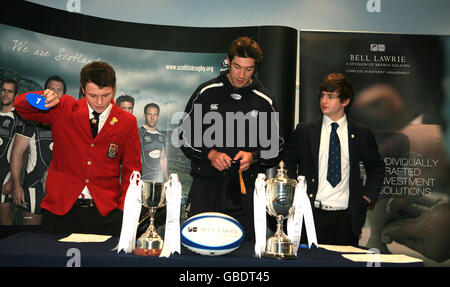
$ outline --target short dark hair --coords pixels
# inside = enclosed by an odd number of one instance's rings
[[[132,96],[124,94],[124,95],[119,96],[116,100],[116,104],[119,105],[123,102],[130,102],[132,103],[132,107],[134,107],[135,100],[134,99]]]
[[[18,92],[18,85],[16,81],[10,78],[5,78],[7,79],[3,79],[0,85],[2,87],[4,83],[10,83],[14,85],[14,91],[16,95]]]
[[[85,95],[84,95],[82,87],[80,86],[79,88],[78,99],[81,99],[85,97]]]
[[[319,86],[318,94],[319,98],[320,98],[323,91],[328,92],[332,92],[337,91],[339,94],[340,101],[343,102],[348,99],[350,99],[349,103],[344,109],[345,113],[349,112],[353,101],[354,89],[352,81],[342,73],[331,73],[326,76],[322,81]]]
[[[95,84],[100,88],[109,87],[115,88],[116,84],[116,78],[114,69],[106,62],[95,61],[97,62],[92,62],[88,64],[83,67],[80,73],[80,78],[81,88],[85,89],[87,82],[91,82]]]
[[[45,90],[46,89],[48,84],[50,81],[54,81],[61,82],[63,85],[63,89],[64,89],[63,93],[66,94],[66,84],[64,80],[59,76],[55,75],[51,76],[46,80],[46,81],[44,85]]]
[[[253,58],[255,61],[255,65],[257,69],[260,65],[263,58],[263,53],[257,42],[248,37],[240,37],[232,42],[228,50],[228,56],[231,62],[235,56],[246,58]]]
[[[159,113],[160,113],[160,109],[159,105],[158,105],[155,103],[151,103],[147,104],[144,108],[144,114],[145,114],[148,108],[152,107],[157,108],[158,112]]]

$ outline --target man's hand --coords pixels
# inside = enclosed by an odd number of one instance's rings
[[[56,106],[60,101],[60,100],[57,94],[53,90],[47,89],[40,95],[42,96],[46,99],[45,102],[45,107],[50,108]]]
[[[240,171],[244,171],[248,169],[253,162],[254,162],[253,159],[252,153],[243,151],[239,151],[236,155],[233,160],[240,160]]]
[[[226,169],[230,168],[232,159],[227,154],[219,152],[213,149],[208,153],[208,158],[210,161],[212,166],[216,168],[217,170],[222,171]]]
[[[14,184],[13,195],[13,202],[18,206],[23,206],[21,205],[25,202],[24,195],[24,191],[19,182],[18,184]]]
[[[2,190],[2,194],[6,195],[10,195],[12,194],[12,190],[13,186],[12,187],[12,182],[11,178],[3,185]]]

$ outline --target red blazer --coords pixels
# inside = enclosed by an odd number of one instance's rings
[[[129,184],[131,172],[141,170],[141,156],[137,122],[134,116],[118,107],[113,100],[113,106],[106,122],[94,140],[92,136],[89,121],[89,113],[86,98],[76,100],[67,94],[61,97],[59,104],[47,111],[41,111],[31,106],[26,100],[26,92],[15,99],[14,106],[17,112],[24,118],[44,123],[51,126],[54,142],[51,162],[45,188],[46,194],[41,203],[41,207],[57,215],[64,215],[69,211],[79,196],[86,184],[99,212],[104,216],[114,209],[123,209],[125,197]]]

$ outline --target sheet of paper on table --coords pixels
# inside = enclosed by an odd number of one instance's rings
[[[345,253],[375,253],[371,251],[359,248],[352,246],[332,245],[329,245],[319,244],[319,248],[323,248],[327,250],[336,252]]]
[[[95,243],[104,242],[110,238],[112,237],[108,235],[84,234],[78,233],[72,233],[72,234],[66,237],[59,240],[61,242],[67,242],[86,243],[93,242]]]
[[[417,258],[411,257],[406,255],[398,254],[343,254],[342,256],[345,258],[355,262],[369,262],[392,263],[409,263],[422,262],[422,260]]]

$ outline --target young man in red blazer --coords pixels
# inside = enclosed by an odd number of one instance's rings
[[[17,112],[26,119],[42,122],[51,126],[54,140],[52,160],[45,185],[46,194],[41,203],[43,214],[42,223],[44,232],[59,233],[73,233],[71,232],[119,235],[120,231],[125,197],[130,181],[131,172],[141,170],[140,145],[136,117],[118,107],[113,100],[116,88],[115,70],[106,62],[93,62],[82,68],[80,75],[81,88],[86,97],[78,100],[68,95],[58,98],[57,94],[48,89],[42,92],[48,110],[42,111],[30,105],[26,99],[26,93],[17,97],[14,103]]]

